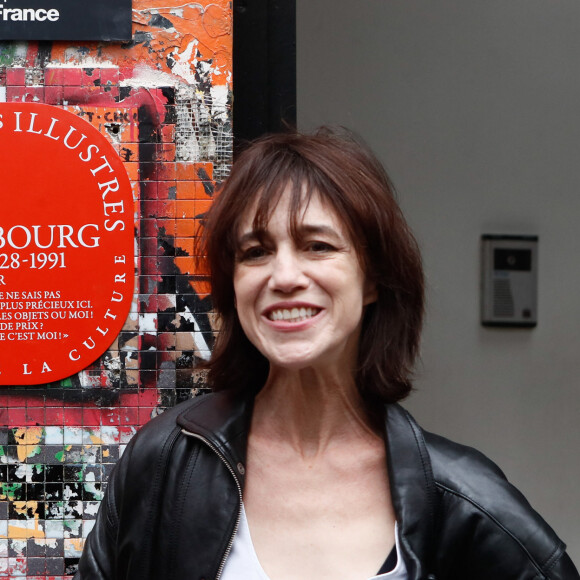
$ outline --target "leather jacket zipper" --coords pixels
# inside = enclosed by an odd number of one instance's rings
[[[224,464],[230,472],[235,482],[238,491],[239,503],[238,512],[234,529],[229,541],[225,552],[220,563],[215,580],[219,580],[223,572],[224,566],[233,544],[233,541],[238,529],[241,517],[242,507],[242,488],[234,469],[221,452],[206,438],[198,434],[182,429],[183,434],[194,438],[200,441],[209,447],[218,457]]]

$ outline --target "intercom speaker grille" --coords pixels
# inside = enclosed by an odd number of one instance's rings
[[[493,283],[493,314],[497,317],[513,317],[515,313],[514,301],[511,288],[510,279],[495,279]]]

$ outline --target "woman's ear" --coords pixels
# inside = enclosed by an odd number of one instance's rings
[[[376,283],[372,281],[367,278],[365,281],[363,291],[363,305],[366,306],[377,301],[378,297],[378,293]]]

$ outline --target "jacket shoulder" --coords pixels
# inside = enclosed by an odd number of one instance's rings
[[[154,465],[160,465],[168,460],[177,440],[182,438],[182,428],[178,422],[179,416],[199,406],[204,399],[212,397],[209,395],[203,395],[186,401],[166,410],[143,425],[131,439],[115,469],[118,477],[124,472],[131,471],[131,480],[150,472]]]
[[[197,417],[200,421],[205,417],[210,416],[214,413],[214,409],[223,406],[225,397],[220,393],[209,393],[200,395],[182,402],[166,410],[149,421],[137,432],[133,439],[137,441],[140,445],[144,444],[146,440],[154,444],[159,444],[159,442],[170,435],[176,429],[180,430],[188,425],[181,420],[181,417]]]
[[[181,414],[198,405],[201,397],[188,400],[166,410],[153,418],[143,425],[131,440],[131,445],[137,445],[142,449],[149,447],[156,448],[175,431],[178,427],[177,419]]]
[[[179,404],[165,411],[145,424],[131,440],[125,452],[130,458],[131,465],[143,465],[147,468],[151,461],[168,457],[177,441],[183,438],[183,432],[195,433],[206,439],[228,459],[235,463],[241,459],[231,456],[232,447],[241,456],[245,455],[245,447],[242,441],[246,426],[249,406],[246,399],[235,396],[229,392],[219,392],[200,395]],[[187,437],[191,444],[191,437]]]
[[[136,497],[146,497],[152,505],[156,503],[158,494],[165,484],[166,472],[170,465],[179,464],[194,446],[199,447],[198,442],[184,436],[178,421],[180,416],[200,406],[206,398],[210,399],[212,395],[204,395],[186,401],[166,410],[146,423],[131,439],[115,467],[107,484],[106,502],[109,519],[115,524],[123,509],[133,509],[135,502],[126,499]],[[148,482],[145,487],[142,482]]]
[[[492,491],[507,491],[510,487],[503,471],[491,460],[475,448],[460,444],[430,432],[423,431],[425,440],[432,465],[434,479],[438,485],[449,488],[457,493],[474,499],[479,498],[480,502],[486,503],[486,497],[492,504],[494,495],[487,492]]]
[[[470,538],[478,544],[478,549],[485,554],[487,545],[492,553],[501,544],[503,557],[526,560],[543,574],[547,574],[565,554],[566,547],[547,523],[533,508],[521,492],[509,482],[501,469],[485,455],[473,448],[453,442],[435,434],[424,432],[427,448],[431,461],[435,485],[441,497],[446,513],[454,515],[450,526],[443,524],[449,534],[450,529],[465,541]]]

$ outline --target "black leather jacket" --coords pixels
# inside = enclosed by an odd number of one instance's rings
[[[244,483],[246,443],[253,402],[221,393],[199,397],[173,408],[149,423],[132,439],[112,475],[95,526],[87,540],[76,579],[186,580],[211,580],[219,578],[237,526]],[[392,497],[401,535],[401,549],[411,580],[528,580],[533,579],[576,580],[580,578],[562,542],[495,465],[478,452],[422,430],[401,406],[389,405],[386,414],[386,444]]]

